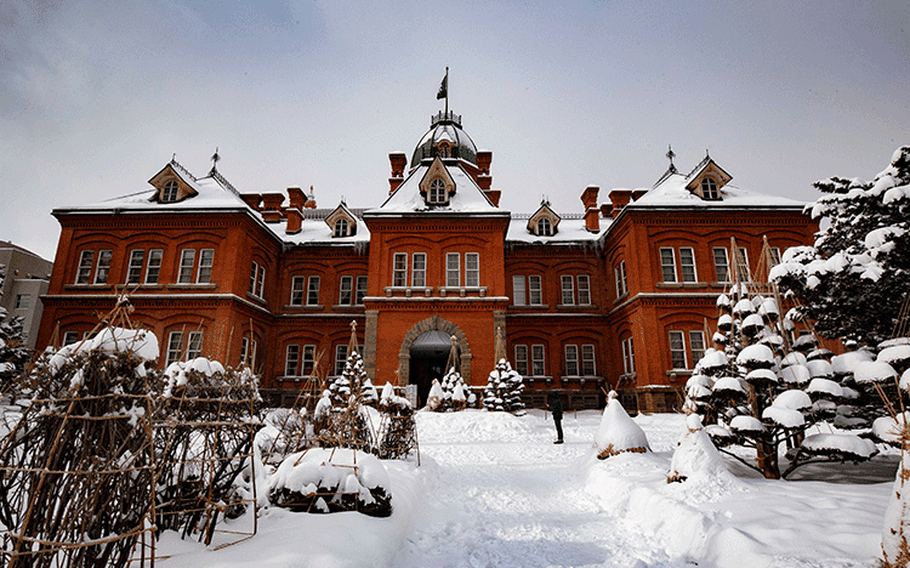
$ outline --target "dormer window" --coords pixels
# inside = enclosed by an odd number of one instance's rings
[[[344,237],[348,236],[349,226],[348,220],[345,218],[340,218],[335,221],[333,236],[336,237]]]
[[[552,224],[549,218],[545,217],[541,217],[537,223],[537,232],[536,232],[538,236],[552,236],[553,232]]]
[[[714,179],[710,177],[705,177],[701,183],[701,190],[703,199],[708,200],[719,200],[720,196],[717,185]]]
[[[161,191],[160,202],[172,202],[177,201],[178,195],[178,185],[176,181],[168,181],[164,186]]]
[[[428,201],[433,204],[444,204],[447,200],[447,193],[444,181],[438,177],[431,182],[428,194]]]

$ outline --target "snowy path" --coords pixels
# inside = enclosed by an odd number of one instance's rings
[[[424,509],[416,515],[415,527],[392,565],[397,568],[438,567],[480,567],[619,566],[623,567],[668,565],[659,556],[662,548],[614,517],[598,504],[598,499],[585,491],[577,473],[576,463],[591,450],[591,429],[581,430],[577,422],[568,415],[565,423],[567,444],[552,445],[555,433],[551,424],[538,416],[522,419],[521,444],[514,439],[501,439],[504,433],[513,434],[515,425],[499,430],[494,425],[434,424],[432,429],[421,426],[421,451],[426,468],[433,470],[427,493],[429,497]],[[447,416],[451,422],[477,419],[461,413]],[[464,433],[467,439],[451,440],[452,432]]]

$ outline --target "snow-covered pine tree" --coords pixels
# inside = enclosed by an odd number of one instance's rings
[[[769,275],[780,287],[800,300],[803,313],[814,321],[816,331],[824,337],[852,340],[872,347],[893,336],[902,302],[910,289],[910,202],[910,146],[902,146],[893,153],[890,164],[870,182],[833,177],[828,180],[816,182],[814,186],[825,194],[811,208],[812,217],[819,222],[821,227],[813,246],[790,248],[783,255],[782,262]]]
[[[452,366],[443,378],[440,384],[444,397],[444,404],[445,410],[455,411],[464,409],[467,404],[467,399],[464,381],[460,373]]]
[[[23,342],[23,317],[15,316],[6,320],[8,314],[5,308],[0,307],[0,392],[5,392],[13,380],[23,373],[32,353]],[[0,264],[0,286],[1,288],[5,277],[5,266]]]
[[[506,359],[501,359],[489,376],[487,385],[484,392],[483,403],[486,410],[512,412],[523,411],[524,405],[521,399],[521,394],[524,388],[523,377],[513,369]]]

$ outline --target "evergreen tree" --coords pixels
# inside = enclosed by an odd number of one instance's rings
[[[511,368],[510,364],[505,359],[501,359],[490,375],[484,393],[483,404],[487,410],[512,412],[524,410],[524,404],[521,399],[521,394],[524,388],[523,377]]]
[[[32,353],[23,342],[23,317],[17,316],[7,319],[8,312],[0,306],[0,392],[5,392],[13,380],[23,373]],[[0,265],[0,286],[1,288],[5,277],[5,266]]]
[[[833,177],[828,180],[816,182],[814,186],[825,194],[811,208],[812,217],[819,222],[821,228],[813,246],[788,249],[781,264],[772,271],[771,278],[801,301],[803,314],[815,321],[815,330],[824,337],[852,340],[871,346],[893,336],[903,300],[910,290],[910,164],[910,146],[903,146],[894,152],[890,165],[870,182]]]

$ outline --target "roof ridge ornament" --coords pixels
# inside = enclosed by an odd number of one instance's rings
[[[212,166],[210,173],[210,175],[217,173],[216,167],[217,163],[221,158],[218,152],[219,148],[216,146],[215,153],[211,156]]]

